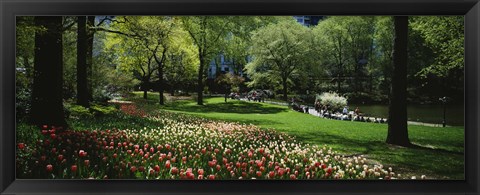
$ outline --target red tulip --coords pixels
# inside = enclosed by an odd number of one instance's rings
[[[46,167],[47,172],[52,172],[53,170],[53,166],[50,164],[49,163]]]
[[[117,153],[114,153],[113,156],[113,158],[117,158]]]
[[[48,125],[44,125],[43,124],[42,129],[47,129],[48,127]]]
[[[160,166],[159,165],[155,165],[154,170],[157,172],[161,171],[160,170]]]
[[[194,179],[195,175],[191,172],[187,172],[186,175],[188,179]]]
[[[278,171],[279,176],[281,176],[285,173],[285,169],[284,168],[280,168]]]
[[[215,180],[215,175],[209,175],[208,178],[210,180]]]
[[[269,178],[274,178],[275,174],[275,172],[274,171],[270,171],[269,174]]]
[[[80,158],[81,157],[85,157],[87,154],[88,153],[83,150],[80,150],[79,153]]]
[[[134,166],[133,165],[130,169],[130,170],[132,173],[136,171],[136,167]]]
[[[25,145],[24,143],[18,143],[18,147],[20,150],[24,149]]]
[[[171,172],[172,175],[174,175],[178,174],[178,168],[174,167],[172,167]]]
[[[203,169],[199,169],[198,171],[198,175],[203,175],[204,174],[204,170]]]
[[[89,166],[89,160],[84,160],[84,162],[85,166]]]
[[[62,161],[63,159],[63,155],[58,155],[58,157],[57,157],[59,161]]]
[[[291,174],[290,177],[290,179],[295,180],[296,178],[297,177],[293,174]]]
[[[259,153],[263,154],[264,153],[264,149],[262,148],[260,148],[259,151]]]
[[[140,166],[139,169],[140,172],[144,172],[145,168],[142,166]]]
[[[170,165],[171,167],[170,162],[168,159],[165,164],[166,169],[170,169]]]
[[[262,176],[262,172],[261,171],[257,171],[256,173],[257,177],[261,177]]]
[[[71,167],[71,171],[74,172],[78,171],[77,170],[77,165],[72,165]]]
[[[211,167],[214,167],[216,163],[216,160],[211,160],[213,161],[208,161],[208,165]]]
[[[321,167],[323,169],[325,169],[327,166],[324,164],[322,164]]]
[[[326,172],[329,174],[333,173],[332,172],[332,169],[333,168],[329,167]]]

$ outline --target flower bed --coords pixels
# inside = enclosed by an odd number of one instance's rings
[[[148,118],[159,123],[157,128],[92,130],[73,131],[67,130],[57,134],[57,128],[44,126],[42,132],[44,138],[31,146],[19,142],[17,152],[17,177],[22,178],[44,178],[119,179],[131,178],[142,179],[394,179],[398,177],[390,168],[386,169],[381,165],[369,165],[363,156],[351,157],[344,157],[328,148],[299,143],[291,136],[271,130],[261,129],[253,125],[219,122],[168,112],[160,112]],[[138,116],[146,116],[145,112],[137,111],[135,105],[128,105],[123,109],[126,113]]]

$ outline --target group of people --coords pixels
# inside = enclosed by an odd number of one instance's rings
[[[253,100],[255,102],[263,102],[265,101],[264,94],[260,92],[254,91],[250,93],[247,96],[248,101],[252,101]]]
[[[382,118],[376,118],[363,116],[363,114],[361,113],[359,108],[357,107],[352,111],[348,110],[347,106],[344,107],[341,112],[335,111],[331,109],[330,109],[328,105],[323,105],[317,100],[314,105],[314,108],[320,117],[328,118],[329,119],[342,120],[355,121],[364,122],[385,123],[387,122],[387,120]],[[308,107],[305,112],[306,113],[308,113]]]

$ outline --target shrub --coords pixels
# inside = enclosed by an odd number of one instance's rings
[[[73,104],[71,105],[66,106],[67,112],[68,110],[68,115],[72,117],[88,118],[93,117],[93,115],[88,108],[82,107],[84,106],[76,105]]]
[[[326,92],[319,95],[318,94],[316,100],[319,100],[322,105],[326,105],[328,106],[330,110],[339,110],[347,105],[347,100],[345,97],[341,96],[334,92]]]
[[[66,104],[65,106],[66,112],[68,117],[75,118],[90,118],[99,116],[108,115],[113,113],[118,109],[114,106],[106,106],[94,104],[89,107],[91,108],[86,108],[82,106],[73,104]]]
[[[103,115],[107,115],[111,114],[117,110],[115,107],[116,106],[107,106],[97,105],[93,105],[90,107],[90,111],[96,116]]]

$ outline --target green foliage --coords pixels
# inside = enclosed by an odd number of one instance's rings
[[[66,111],[67,109],[67,116],[69,116],[69,118],[77,119],[86,118],[91,118],[98,117],[106,115],[110,115],[114,114],[117,110],[118,109],[114,107],[116,106],[102,105],[92,104],[89,109],[79,105],[66,103],[65,106]]]
[[[104,115],[109,115],[118,110],[113,106],[108,106],[96,105],[92,105],[90,108],[90,112],[92,112],[95,116]]]
[[[418,31],[425,41],[425,45],[434,52],[434,62],[421,70],[421,71],[417,73],[420,76],[425,77],[429,74],[433,74],[442,77],[448,76],[451,71],[458,69],[463,69],[464,65],[464,20],[463,16],[424,16],[420,17],[413,17],[410,24],[413,31]]]
[[[269,85],[281,85],[285,92],[287,90],[284,85],[295,76],[301,76],[306,65],[308,63],[309,45],[310,30],[308,28],[301,25],[291,18],[290,20],[284,20],[277,23],[266,26],[259,29],[252,34],[252,39],[253,45],[252,47],[253,61],[248,64],[245,68],[252,81],[247,84],[251,87],[259,87],[266,84]]]
[[[93,113],[91,113],[89,109],[79,105],[73,104],[72,105],[66,106],[65,107],[67,110],[68,115],[73,118],[90,118],[94,116]]]
[[[224,87],[222,88],[226,88],[229,89],[233,92],[240,92],[240,86],[245,80],[243,77],[233,74],[229,72],[230,73],[220,74],[215,80],[215,82],[219,85]]]

